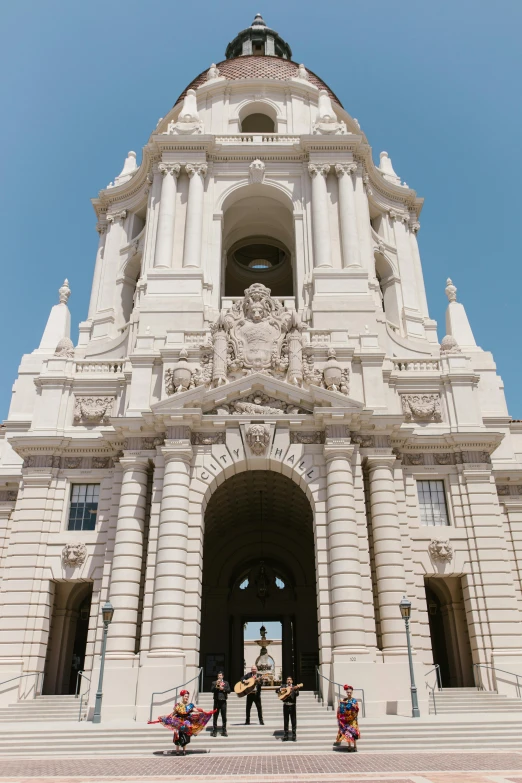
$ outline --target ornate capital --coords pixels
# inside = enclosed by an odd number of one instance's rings
[[[107,226],[106,222],[98,222],[96,225],[96,231],[101,235],[105,234],[107,230]]]
[[[330,170],[330,164],[308,164],[308,172],[313,179],[318,173],[325,177],[327,176]]]
[[[342,176],[342,175],[346,174],[350,175],[356,173],[358,168],[357,163],[353,162],[354,163],[339,163],[335,164],[335,172],[338,178]]]
[[[128,210],[124,209],[120,211],[110,214],[109,213],[106,217],[107,222],[111,224],[119,220],[124,221],[127,215],[127,211]]]
[[[370,473],[375,469],[381,467],[387,467],[391,470],[396,462],[396,454],[370,454],[365,457],[365,463],[369,469]]]
[[[203,180],[206,176],[208,170],[208,166],[206,163],[198,164],[186,164],[185,168],[187,175],[191,178],[196,174],[200,175]]]
[[[190,466],[192,460],[193,452],[192,446],[179,443],[181,444],[177,446],[171,444],[163,447],[161,449],[166,465],[171,462],[182,462]]]
[[[164,177],[170,175],[177,179],[179,175],[182,166],[178,163],[160,163],[158,166],[158,170],[162,175]]]
[[[410,221],[410,228],[412,232],[412,233],[417,234],[420,229],[420,222],[416,220],[412,221]]]

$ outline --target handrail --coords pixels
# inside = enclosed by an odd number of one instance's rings
[[[83,701],[84,697],[88,695],[90,691],[91,682],[91,678],[88,677],[83,670],[79,670],[77,674],[76,685],[75,698],[78,698],[78,695],[80,695],[80,702],[78,720],[80,723],[82,719],[82,713]],[[87,680],[89,684],[87,690],[80,694],[78,692],[79,690],[78,685],[80,676],[83,684],[83,678]]]
[[[439,664],[435,664],[435,666],[429,671],[425,674],[425,678],[426,678],[434,671],[436,671],[436,678],[438,685],[438,690],[442,691],[442,684],[440,670],[440,666]],[[432,687],[435,688],[435,686]]]
[[[153,692],[151,696],[149,719],[151,722],[152,719],[154,696],[159,695],[164,695],[173,691],[175,691],[175,701],[178,697],[178,691],[196,680],[196,684],[194,694],[194,703],[195,703],[200,692],[203,673],[203,667],[200,667],[197,675],[187,682],[161,692]]]
[[[0,688],[10,682],[24,678],[36,676],[35,690],[34,688],[33,700],[38,694],[38,686],[40,675],[42,678],[40,688],[40,696],[43,689],[44,676],[45,672],[32,672],[26,674],[18,675],[14,677],[0,683]]]
[[[338,697],[341,701],[341,690],[344,686],[328,678],[319,671],[319,666],[316,666],[316,677],[317,689],[320,701],[324,704],[324,698],[319,676],[338,689]],[[360,688],[354,688],[353,691],[362,693],[362,697],[355,700],[361,702],[362,710],[362,717],[365,718],[365,698],[364,689]]]
[[[515,673],[485,664],[477,663],[473,664],[474,670],[474,676],[475,686],[479,689],[485,690],[482,680],[482,678],[480,675],[480,685],[477,685],[476,670],[478,668],[485,668],[498,672],[504,673],[516,678],[516,690],[519,698],[521,698],[521,688],[519,682],[519,678],[522,676]],[[498,693],[498,687],[497,690]]]

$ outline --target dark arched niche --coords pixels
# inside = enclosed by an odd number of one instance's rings
[[[203,583],[201,637],[201,664],[204,668],[204,685],[207,690],[213,677],[208,666],[211,656],[223,656],[226,678],[235,683],[243,673],[243,626],[245,622],[280,620],[283,624],[283,662],[284,676],[292,675],[307,688],[313,689],[315,680],[313,667],[318,655],[318,637],[313,515],[309,500],[297,484],[284,475],[271,471],[245,471],[228,479],[213,494],[206,509],[203,554]],[[249,587],[241,588],[247,579]]]

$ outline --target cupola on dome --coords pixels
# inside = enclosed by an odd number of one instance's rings
[[[278,33],[267,26],[261,15],[257,14],[251,26],[240,32],[228,45],[225,53],[226,59],[216,64],[220,77],[233,81],[245,79],[271,79],[283,81],[299,77],[299,64],[291,60],[292,51],[288,43],[281,38]],[[342,107],[341,102],[329,87],[314,73],[307,68],[308,81],[319,89],[325,89],[332,100]],[[192,81],[177,99],[175,105],[182,101],[189,89],[195,90],[207,81],[208,67]]]

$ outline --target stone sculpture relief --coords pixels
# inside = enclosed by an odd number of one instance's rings
[[[313,125],[312,130],[312,134],[343,135],[347,133],[346,125],[344,121],[339,121],[334,111],[331,100],[326,90],[322,89],[319,93],[318,110],[315,123]]]
[[[72,341],[68,338],[64,336],[58,343],[55,350],[54,356],[62,358],[74,358],[74,345]]]
[[[454,457],[452,453],[446,452],[444,453],[434,453],[434,462],[438,465],[454,465]]]
[[[192,433],[191,441],[193,445],[210,445],[225,444],[225,432],[211,433],[198,433]]]
[[[265,174],[265,163],[259,159],[255,159],[249,166],[249,179],[252,184],[259,184],[263,182]]]
[[[262,392],[257,392],[248,396],[217,407],[207,413],[210,415],[227,414],[264,415],[299,414],[308,414],[312,411],[308,411],[294,404],[285,402],[269,396]]]
[[[62,561],[64,566],[74,568],[82,565],[85,561],[87,557],[87,549],[84,543],[71,543],[66,545],[65,545],[62,551]]]
[[[438,422],[442,420],[440,397],[438,394],[402,394],[401,397],[402,408],[406,421],[411,421],[415,419],[427,422],[429,421]]]
[[[108,424],[112,413],[112,409],[115,399],[114,397],[75,397],[74,420],[74,424],[79,425]]]
[[[246,430],[246,440],[252,452],[258,456],[260,456],[265,453],[270,441],[270,430],[269,426],[263,423],[253,423],[248,426]]]
[[[453,556],[453,548],[450,542],[444,539],[434,538],[430,543],[428,547],[429,555],[434,562],[440,562],[444,563],[452,561]]]
[[[351,432],[350,434],[352,442],[359,445],[362,448],[373,448],[375,445],[375,440],[374,436],[366,433],[356,432]]]
[[[200,346],[200,366],[191,365],[187,348],[181,348],[177,365],[165,371],[165,390],[167,395],[181,393],[199,386],[218,387],[238,378],[255,373],[261,373],[278,378],[298,387],[313,385],[348,395],[349,389],[349,369],[340,363],[333,347],[328,348],[328,355],[323,370],[314,366],[313,346],[304,346],[303,333],[307,328],[294,310],[287,311],[278,299],[271,296],[271,291],[262,284],[256,283],[245,290],[243,298],[235,303],[230,310],[222,312],[211,328],[211,335],[208,343]]]
[[[424,464],[424,453],[402,453],[402,461],[405,466],[419,466]]]
[[[311,432],[290,432],[290,443],[294,444],[298,444],[309,445],[311,444],[316,445],[323,444],[325,439],[325,433],[322,431],[315,431]]]
[[[187,135],[202,134],[204,131],[203,123],[198,113],[196,92],[192,89],[189,89],[184,98],[183,105],[178,117],[178,121],[171,121],[168,125],[167,134],[176,134]]]

